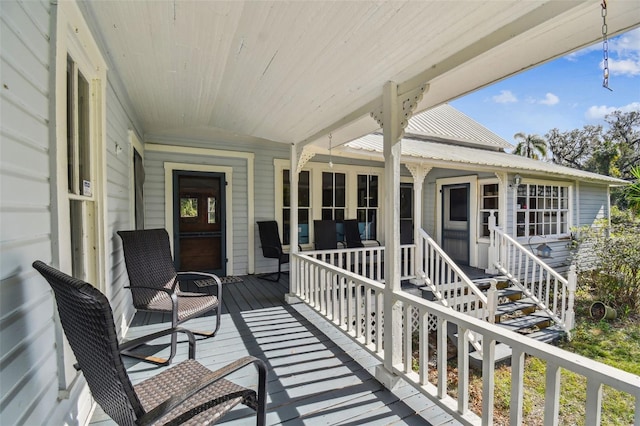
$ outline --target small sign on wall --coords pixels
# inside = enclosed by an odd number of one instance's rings
[[[88,197],[92,196],[92,189],[91,182],[86,180],[83,180],[82,195],[84,196],[88,196]]]

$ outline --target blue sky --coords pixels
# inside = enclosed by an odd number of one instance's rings
[[[640,111],[640,27],[609,40],[609,86],[613,91],[603,89],[603,57],[602,42],[537,67],[453,101],[450,104],[514,145],[514,133],[537,134],[543,137],[552,128],[568,131],[589,124],[604,124],[604,116],[615,109]]]

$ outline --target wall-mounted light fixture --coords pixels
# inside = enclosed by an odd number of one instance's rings
[[[518,174],[516,174],[513,179],[513,185],[517,187],[518,186],[519,186],[522,181],[522,177]]]
[[[115,146],[115,154],[117,155],[121,154],[123,150],[122,146],[120,146],[116,141]]]

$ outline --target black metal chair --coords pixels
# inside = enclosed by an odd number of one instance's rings
[[[173,328],[156,333],[119,345],[111,308],[107,299],[99,290],[87,283],[69,276],[39,261],[34,261],[33,266],[48,282],[53,289],[62,326],[77,360],[76,368],[82,371],[94,399],[111,418],[120,425],[181,424],[189,421],[193,424],[205,424],[214,423],[240,402],[257,412],[257,425],[264,425],[266,412],[266,365],[258,358],[246,356],[216,371],[210,370],[195,360],[195,337],[188,330]],[[133,386],[122,362],[121,349],[178,332],[185,333],[189,339],[189,359]],[[258,391],[237,385],[223,377],[253,363],[258,371]]]
[[[289,254],[283,252],[282,245],[279,233],[277,221],[257,221],[262,251],[264,258],[272,258],[278,260],[278,269],[277,273],[261,275],[259,278],[275,282],[279,281],[282,271],[282,265],[290,262]],[[276,275],[276,279],[268,278],[274,275]]]
[[[359,224],[356,219],[346,219],[344,221],[345,243],[347,248],[361,248],[365,246],[361,238]],[[382,244],[377,240],[366,240],[376,242],[379,247]]]
[[[222,292],[221,281],[216,275],[202,272],[176,272],[172,258],[168,234],[165,229],[153,229],[149,230],[119,231],[116,233],[122,238],[126,268],[128,273],[134,306],[138,311],[157,312],[171,315],[171,328],[175,328],[186,321],[212,311],[216,311],[216,324],[213,331],[191,331],[195,334],[207,337],[213,337],[220,328]],[[191,279],[197,287],[206,288],[215,287],[218,295],[181,291],[179,277]],[[172,334],[170,358],[166,359],[151,358],[128,351],[123,354],[159,364],[168,364],[175,354],[177,341],[176,335]],[[204,279],[193,280],[196,276]]]
[[[336,223],[334,220],[314,220],[314,246],[316,250],[329,250],[338,248],[337,232]]]

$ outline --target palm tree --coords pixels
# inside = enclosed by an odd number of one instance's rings
[[[640,212],[640,166],[636,166],[630,171],[635,180],[632,184],[627,187],[626,197],[629,203],[629,206],[636,212]]]
[[[514,139],[519,140],[518,144],[513,152],[514,154],[523,156],[537,160],[546,157],[547,151],[547,145],[544,139],[537,135],[529,135],[519,132],[514,135]]]

